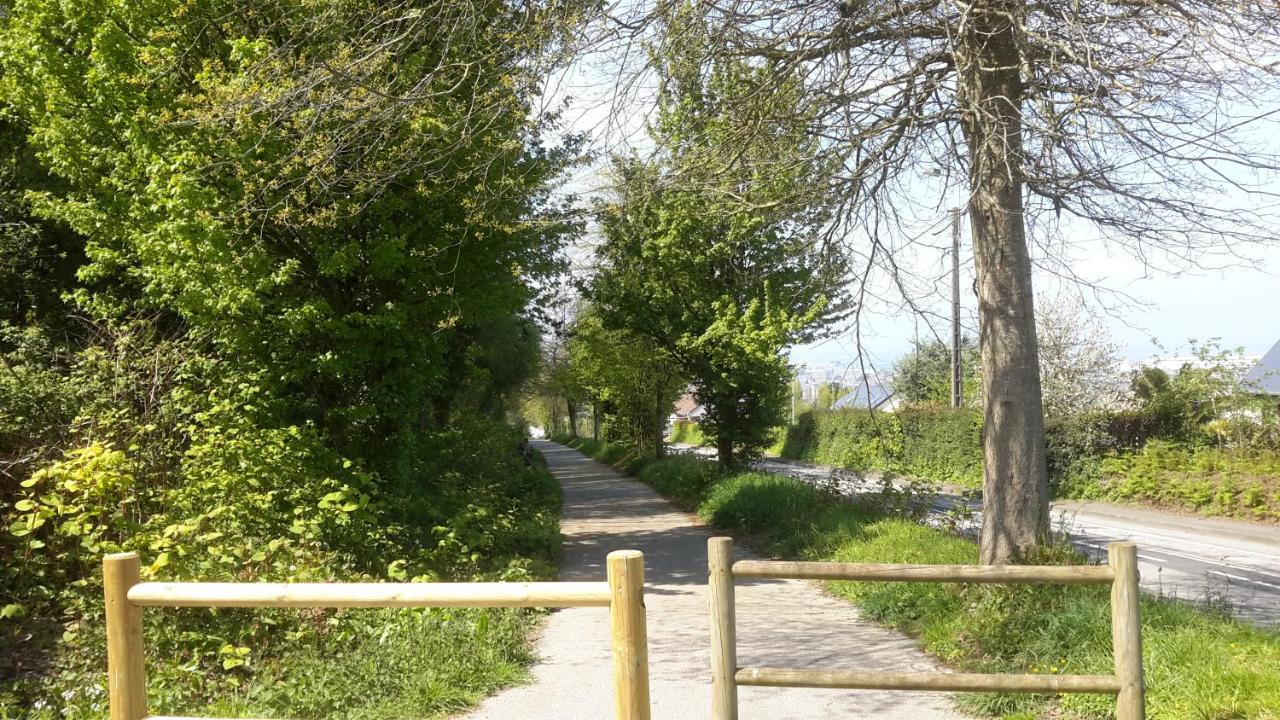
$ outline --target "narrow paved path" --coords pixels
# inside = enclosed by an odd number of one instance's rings
[[[571,449],[545,441],[535,441],[565,492],[562,530],[566,537],[561,576],[565,580],[603,580],[605,554],[614,549],[640,549],[645,555],[652,705],[654,720],[698,720],[710,717],[709,633],[706,590],[706,541],[711,533],[642,484],[629,479]],[[784,667],[843,667],[870,670],[934,670],[910,639],[859,621],[854,608],[804,581],[763,581],[737,586],[739,664]],[[474,720],[606,720],[613,715],[607,608],[574,608],[551,614],[536,645],[541,661],[533,668],[533,683],[491,697],[468,717]],[[740,716],[743,720],[894,719],[930,720],[960,718],[943,694],[764,688],[740,688]]]

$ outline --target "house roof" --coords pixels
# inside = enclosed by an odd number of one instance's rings
[[[1245,375],[1244,382],[1248,388],[1269,395],[1280,395],[1280,342],[1277,342]]]
[[[893,395],[893,391],[891,387],[877,379],[868,378],[866,382],[858,384],[853,390],[836,401],[833,406],[834,409],[861,408],[867,408],[876,409],[885,404]]]
[[[686,393],[680,396],[676,401],[674,405],[674,412],[679,415],[686,415],[700,407],[699,405],[691,394]]]

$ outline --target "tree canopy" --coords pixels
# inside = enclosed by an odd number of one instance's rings
[[[827,210],[807,202],[809,186],[823,170],[814,153],[817,140],[804,134],[802,124],[767,124],[736,157],[724,153],[730,138],[738,135],[744,119],[734,114],[735,99],[757,91],[762,72],[744,63],[711,61],[701,52],[695,18],[676,18],[667,43],[654,51],[663,58],[657,118],[652,128],[656,148],[650,157],[619,157],[614,160],[613,198],[598,209],[603,242],[597,250],[599,267],[584,289],[607,327],[622,328],[645,337],[670,352],[696,388],[698,399],[708,407],[707,432],[715,439],[722,463],[731,464],[765,445],[770,430],[784,420],[790,372],[783,352],[790,344],[807,341],[847,311],[842,257],[820,237]],[[780,104],[795,100],[784,93],[773,99]]]

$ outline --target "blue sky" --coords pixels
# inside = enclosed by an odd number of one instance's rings
[[[1111,257],[1097,263],[1107,271],[1093,276],[1112,290],[1124,292],[1138,302],[1107,310],[1092,302],[1081,310],[1102,316],[1126,359],[1143,360],[1156,355],[1178,354],[1187,349],[1189,339],[1204,340],[1220,337],[1223,348],[1242,348],[1246,354],[1261,355],[1280,339],[1280,241],[1255,255],[1262,265],[1260,269],[1241,267],[1210,271],[1160,274],[1144,278],[1142,269],[1126,258]],[[877,365],[885,365],[909,350],[916,331],[925,339],[930,331],[910,314],[877,307],[865,321],[862,344],[869,358]],[[856,343],[848,331],[826,340],[792,349],[791,357],[796,363],[853,362],[856,357]],[[975,329],[971,266],[962,269],[962,298],[966,327]],[[1037,279],[1038,288],[1049,294],[1064,290],[1042,272]],[[935,303],[940,312],[946,305]]]
[[[1133,361],[1178,354],[1188,349],[1188,340],[1219,339],[1222,348],[1242,348],[1246,354],[1261,355],[1280,339],[1280,227],[1275,241],[1249,253],[1260,267],[1239,265],[1219,270],[1187,270],[1173,274],[1150,271],[1131,258],[1107,252],[1101,244],[1079,243],[1072,250],[1072,269],[1115,295],[1080,297],[1081,311],[1103,318],[1125,357]],[[571,100],[562,117],[564,130],[589,133],[602,161],[610,151],[648,147],[643,115],[651,111],[653,88],[643,80],[620,93],[616,57],[581,62],[549,82],[544,100],[550,107]],[[928,338],[930,327],[912,314],[884,303],[866,309],[861,326],[861,347],[867,360],[878,367],[887,367],[910,348],[914,337]],[[829,339],[790,350],[795,363],[855,363],[859,348],[851,330],[838,329]],[[912,248],[908,262],[924,278],[944,278],[948,269],[946,255],[937,247]],[[594,195],[605,183],[601,161],[579,170],[566,189],[584,196]],[[972,255],[965,246],[961,285],[966,327],[976,334],[975,304],[972,294]],[[1034,281],[1041,295],[1079,297],[1082,291],[1042,271]],[[933,313],[947,314],[950,285],[936,286],[931,279],[922,283],[933,297],[924,302]],[[1270,123],[1255,128],[1260,144],[1274,147],[1280,134],[1280,124]],[[579,262],[590,256],[591,237],[572,253]],[[925,225],[936,225],[939,219],[926,210],[916,220]],[[922,197],[943,197],[938,188],[921,185]],[[960,204],[959,190],[952,190],[947,204]],[[1090,237],[1090,229],[1076,229],[1074,237]],[[1271,191],[1280,191],[1280,183],[1262,181]],[[945,326],[936,329],[945,335]]]

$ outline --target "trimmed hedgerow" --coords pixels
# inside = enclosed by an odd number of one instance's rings
[[[674,423],[672,433],[668,440],[671,443],[704,446],[710,443],[704,434],[701,426],[697,423],[685,420],[679,420]]]
[[[981,485],[982,474],[981,413],[971,409],[927,408],[904,408],[893,413],[846,410],[803,413],[789,430],[781,449],[783,457],[862,470],[878,470],[928,478],[933,480],[969,486]]]

